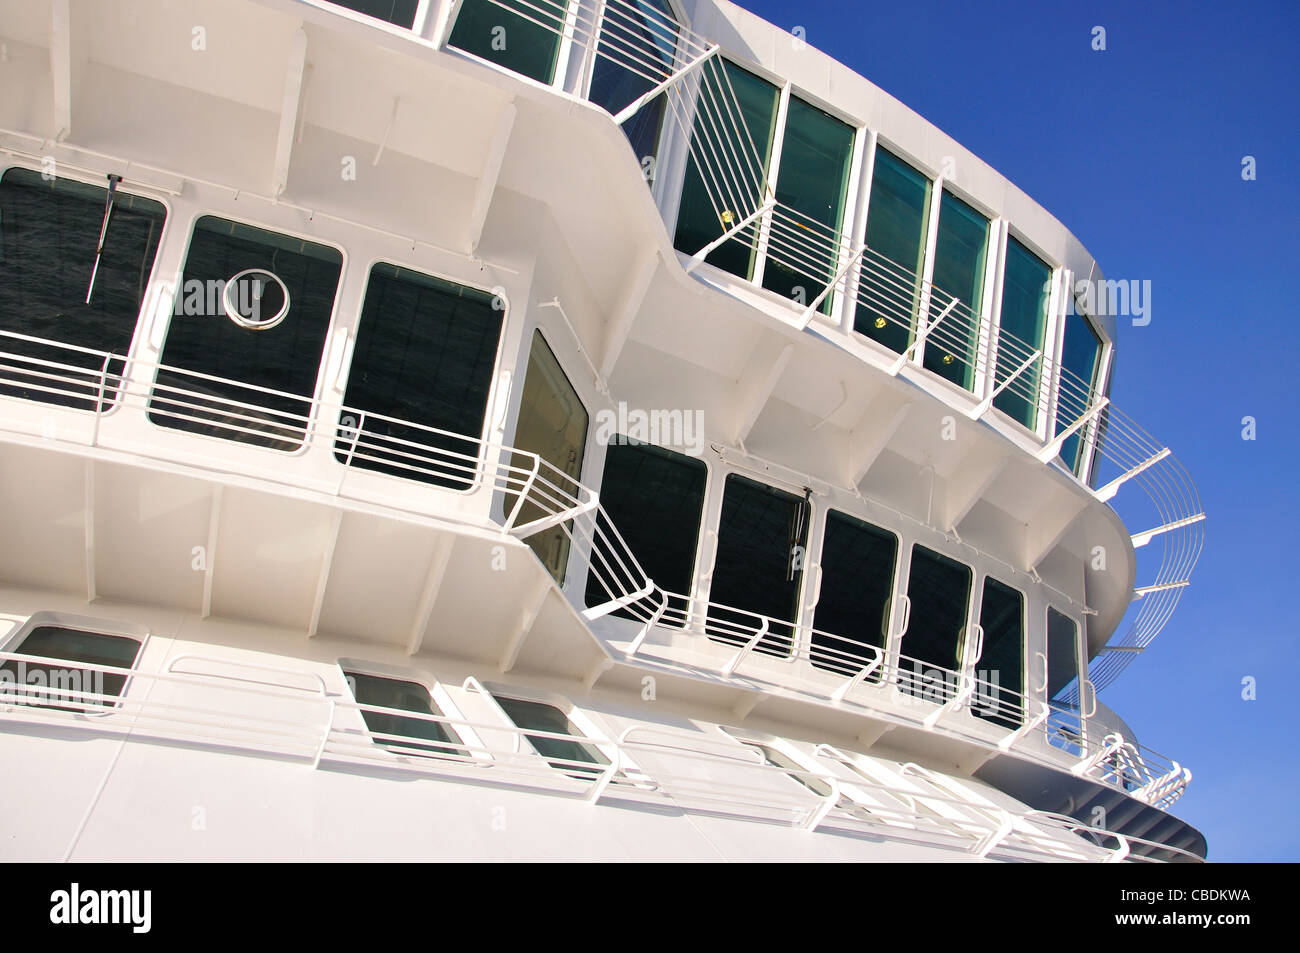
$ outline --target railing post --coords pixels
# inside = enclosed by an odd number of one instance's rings
[[[764,616],[759,628],[723,669],[723,676],[731,677],[740,663],[768,632],[768,619]]]
[[[504,533],[509,533],[513,527],[525,500],[531,491],[540,469],[540,456],[536,454],[530,454],[533,458],[533,465],[532,469],[520,490],[519,495],[502,529]]]

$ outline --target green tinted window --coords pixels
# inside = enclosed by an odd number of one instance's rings
[[[493,306],[493,295],[386,263],[379,263],[371,268],[358,329],[335,449],[336,458],[353,466],[438,485],[465,489],[472,481],[505,311]]]
[[[449,727],[442,723],[363,709],[361,713],[368,729],[375,734],[395,737],[373,738],[376,744],[395,747],[405,753],[412,749],[440,754],[467,755],[458,735]],[[418,683],[354,672],[344,672],[350,688],[358,704],[442,717],[444,713],[435,705],[427,689]],[[424,741],[442,742],[434,745],[419,743]],[[414,739],[409,744],[403,738]]]
[[[1043,347],[1050,290],[1051,268],[1014,238],[1008,238],[1000,315],[1000,329],[995,383],[1000,385],[1035,351]],[[994,399],[994,405],[1029,428],[1036,427],[1041,362],[1035,362]],[[1016,341],[1007,340],[1012,335]]]
[[[561,36],[564,30],[566,11],[565,0],[464,0],[449,39],[451,45],[545,84],[553,83]]]
[[[1102,354],[1102,340],[1086,315],[1077,312],[1066,315],[1063,344],[1061,384],[1059,388],[1055,429],[1056,433],[1069,428],[1092,404],[1097,390]],[[1103,422],[1097,422],[1086,425],[1067,438],[1063,445],[1060,456],[1072,471],[1080,476],[1084,457],[1082,437]]]
[[[96,407],[105,360],[103,356],[21,339],[20,334],[119,356],[107,362],[108,389],[122,372],[139,317],[166,216],[161,204],[116,189],[99,264],[95,266],[109,190],[63,178],[45,179],[39,172],[16,168],[5,171],[0,182],[0,352],[10,355],[0,373],[0,394],[84,409]],[[26,358],[54,362],[77,370],[40,368]],[[103,403],[113,404],[117,392],[107,389]],[[87,304],[92,274],[95,286]],[[49,380],[50,374],[65,380]]]
[[[905,690],[935,700],[950,697],[955,688],[946,672],[959,668],[961,646],[966,624],[972,580],[971,568],[927,548],[917,545],[913,550],[907,592],[911,605],[908,627],[901,645],[900,681]]]
[[[979,623],[984,632],[983,651],[976,665],[977,689],[971,710],[974,715],[1011,727],[1019,725],[1022,718],[1022,706],[1020,694],[1023,690],[1024,624],[1024,599],[1021,593],[991,578],[986,578],[984,582]]]
[[[708,470],[701,460],[652,446],[620,441],[607,446],[604,472],[599,489],[604,514],[599,515],[602,531],[610,534],[606,513],[647,576],[666,592],[690,595]],[[586,604],[591,607],[611,600],[617,591],[630,593],[642,585],[640,578],[633,579],[616,560],[605,560],[598,549],[593,555],[586,588]],[[685,609],[683,601],[676,598],[668,607],[669,613]],[[618,610],[616,614],[630,616],[628,610]]]
[[[721,68],[705,66],[691,141],[691,156],[685,175],[674,242],[676,249],[692,256],[738,223],[761,202],[758,192],[759,179],[766,176],[780,94],[775,86],[726,61]],[[749,228],[714,251],[706,259],[710,264],[747,279],[753,276],[757,229]],[[733,89],[745,128],[738,128],[729,98]],[[751,170],[748,158],[757,149],[762,168]]]
[[[852,674],[861,668],[861,663],[876,658],[866,645],[883,649],[894,578],[898,541],[892,533],[833,510],[828,513],[821,558],[821,583],[814,621],[812,663],[818,667],[844,674]]]
[[[494,696],[511,721],[520,729],[572,736],[578,740],[584,737],[566,715],[553,705],[500,696]],[[560,763],[550,762],[551,766],[563,770],[579,772],[573,777],[587,778],[599,773],[596,769],[562,762],[581,762],[597,766],[609,765],[609,761],[596,746],[585,741],[542,737],[526,733],[526,738],[537,753],[545,758],[561,759]]]
[[[979,331],[977,318],[982,302],[989,224],[987,219],[965,203],[945,191],[941,198],[932,282],[936,290],[930,302],[929,320],[937,323],[926,337],[924,364],[926,368],[963,387],[971,389],[974,381],[975,355]],[[939,321],[954,296],[959,302]]]
[[[776,188],[776,200],[793,211],[792,220],[773,227],[763,279],[763,286],[793,299],[803,289],[802,302],[811,302],[837,274],[838,233],[842,223],[855,135],[853,128],[801,99],[790,97]],[[829,314],[833,297],[828,295],[821,309]]]
[[[886,150],[877,148],[874,163],[865,242],[869,250],[864,256],[854,329],[901,354],[912,340],[926,242],[931,191],[931,183],[926,177]]]
[[[615,115],[658,85],[658,77],[670,74],[675,61],[679,30],[667,0],[638,0],[631,7],[612,11],[602,25],[597,53],[592,68],[589,100]],[[661,93],[623,123],[622,128],[637,157],[652,178],[656,167],[659,137],[667,107],[668,93]]]
[[[12,693],[19,702],[38,707],[77,712],[108,706],[107,701],[82,698],[78,693],[120,697],[126,684],[127,675],[44,663],[6,660],[0,663],[0,694]],[[141,647],[139,639],[50,625],[33,628],[17,646],[8,650],[14,653],[122,669],[133,668]],[[40,686],[40,691],[17,691],[9,685]]]
[[[732,473],[726,480],[710,594],[710,602],[791,622],[795,621],[807,542],[809,505],[805,499]],[[759,627],[760,621],[745,613],[711,606],[708,619],[709,634],[718,641],[744,643]],[[792,639],[792,628],[779,621],[770,625],[769,634],[759,643],[758,650],[774,654],[788,654]]]
[[[408,29],[413,26],[418,0],[329,0],[336,4],[366,15],[374,17]]]

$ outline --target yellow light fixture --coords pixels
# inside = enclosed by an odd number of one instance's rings
[[[724,210],[721,214],[721,219],[724,224],[731,224],[733,221],[733,213],[729,210]]]
[[[949,354],[945,354],[942,359],[942,363],[945,365],[951,365],[954,361],[953,355]]]
[[[874,322],[874,326],[878,329],[883,329],[886,325],[886,320],[882,317],[877,317]]]

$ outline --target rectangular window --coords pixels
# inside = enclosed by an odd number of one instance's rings
[[[1007,247],[999,325],[996,377],[996,385],[1001,385],[1035,351],[1043,348],[1050,295],[1051,268],[1012,236],[1007,243]],[[1041,360],[1022,372],[1016,380],[994,399],[994,406],[1031,429],[1036,428]]]
[[[1024,595],[992,578],[986,577],[984,582],[979,623],[984,632],[983,652],[976,665],[978,682],[971,710],[974,715],[1011,728],[1019,726],[1024,715],[1021,697],[1024,686]]]
[[[53,664],[5,660],[0,662],[0,695],[10,694],[21,704],[64,711],[81,712],[112,707],[113,703],[103,699],[84,699],[75,692],[120,698],[125,687],[127,675]],[[51,659],[124,669],[134,668],[143,643],[138,639],[54,625],[43,625],[32,629],[11,652]],[[16,686],[25,686],[36,690],[20,691]]]
[[[810,505],[806,499],[732,473],[726,479],[710,593],[707,627],[711,639],[732,644],[745,644],[762,623],[748,612],[764,615],[776,620],[754,650],[768,654],[788,655],[792,646],[793,627],[782,622],[795,622],[806,550]]]
[[[1049,606],[1047,616],[1047,693],[1049,699],[1056,700],[1079,679],[1080,663],[1078,651],[1078,627],[1073,620]]]
[[[302,444],[342,266],[342,254],[334,248],[209,215],[196,221],[162,355],[149,408],[150,419],[158,425],[281,450],[293,450]]]
[[[361,714],[369,731],[381,736],[398,736],[373,738],[375,744],[388,747],[396,753],[409,754],[421,752],[444,755],[464,756],[468,754],[459,736],[447,724],[393,714],[362,709]],[[355,700],[358,704],[440,717],[444,714],[433,701],[428,690],[424,686],[414,682],[350,671],[344,671],[346,678]]]
[[[926,177],[883,148],[877,148],[874,162],[866,231],[866,244],[869,250],[863,258],[854,329],[901,354],[910,344],[914,333],[927,235],[932,183]]]
[[[899,685],[909,693],[940,702],[952,697],[957,688],[949,673],[960,668],[962,642],[966,627],[973,573],[969,567],[918,544],[913,550],[908,585],[908,595],[911,605],[908,627],[901,645],[902,657],[899,662]]]
[[[39,172],[11,167],[0,177],[0,351],[7,355],[0,370],[0,394],[81,409],[96,408],[106,353],[117,356],[107,362],[108,378],[102,404],[111,405],[116,399],[115,381],[120,379],[150,278],[166,214],[160,203],[116,189],[104,231],[108,189],[61,178],[47,179]],[[58,344],[29,341],[15,335],[41,338]],[[60,367],[39,366],[36,361],[52,362]],[[102,229],[105,237],[96,269]]]
[[[838,273],[839,233],[843,220],[855,135],[854,128],[796,97],[790,97],[776,186],[776,200],[793,213],[793,219],[773,224],[763,279],[763,287],[809,304]],[[824,313],[830,313],[833,295],[828,295],[821,307]]]
[[[691,256],[735,226],[762,201],[759,190],[768,170],[780,95],[778,88],[725,60],[720,68],[713,60],[704,67],[690,147],[691,159],[686,169],[674,241],[674,248]],[[757,225],[752,226],[713,251],[705,261],[742,278],[752,278],[757,248]],[[732,90],[745,128],[740,128],[730,103]],[[762,167],[753,169],[750,157],[756,149]]]
[[[449,39],[449,44],[517,73],[548,85],[554,81],[561,36],[564,32],[567,9],[566,0],[464,0]]]
[[[594,745],[586,741],[584,736],[561,709],[549,704],[495,695],[495,700],[510,719],[519,729],[569,736],[573,739],[541,737],[531,734],[524,735],[532,747],[543,758],[560,760],[549,762],[551,767],[571,773],[570,776],[583,780],[591,779],[602,773],[602,768],[610,763],[607,757]]]
[[[625,7],[607,9],[592,70],[589,100],[615,115],[647,93],[673,72],[680,30],[668,0],[638,0]],[[667,93],[662,93],[642,107],[621,126],[639,161],[653,182],[660,136],[667,107]]]
[[[843,675],[852,675],[877,656],[868,647],[884,650],[899,540],[892,533],[833,510],[828,513],[821,558],[821,586],[815,614],[811,656],[812,665]],[[870,678],[879,681],[878,671]]]
[[[538,454],[542,460],[559,470],[563,477],[542,467],[533,491],[521,506],[515,525],[520,526],[548,515],[564,505],[557,492],[576,498],[584,454],[589,418],[585,408],[540,331],[534,330],[514,442],[515,449]],[[526,541],[558,584],[563,585],[570,548],[569,525],[561,524],[528,536]],[[516,468],[530,469],[533,461],[520,455],[514,455],[511,460]],[[506,494],[506,513],[511,511],[518,494]],[[544,510],[535,500],[547,501],[549,507]],[[548,488],[541,480],[553,484],[555,489]]]
[[[413,26],[419,0],[329,0],[337,5],[409,29]]]
[[[465,489],[473,483],[504,317],[491,294],[390,264],[380,262],[372,267],[362,308],[335,448],[335,458],[352,466],[455,489]]]
[[[973,390],[989,228],[988,219],[945,190],[941,197],[932,283],[935,289],[931,296],[927,321],[932,324],[925,341],[924,367],[967,390]],[[955,297],[958,302],[944,315]]]
[[[708,468],[701,460],[656,447],[630,442],[612,442],[607,448],[604,472],[599,489],[601,505],[647,576],[664,591],[689,596],[692,586]],[[618,564],[602,560],[599,549],[593,556],[586,587],[586,605],[593,606],[608,602],[618,592],[634,592],[643,582],[630,578]],[[666,610],[671,617],[685,611],[686,600],[673,598]],[[615,614],[633,618],[627,610],[617,610]],[[611,533],[601,515],[603,532]]]
[[[1090,319],[1076,307],[1075,312],[1066,315],[1061,363],[1062,371],[1058,394],[1056,419],[1054,434],[1069,428],[1091,405],[1096,397],[1101,366],[1103,344],[1101,336],[1095,330]],[[1095,420],[1082,427],[1065,440],[1059,456],[1076,475],[1082,476],[1086,446],[1082,438],[1091,431],[1100,432],[1105,420]],[[1099,417],[1106,416],[1103,410]]]

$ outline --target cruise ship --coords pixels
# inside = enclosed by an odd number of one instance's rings
[[[728,0],[0,0],[0,671],[0,859],[7,861],[377,860],[1202,862],[1206,839],[1172,812],[1193,774],[1142,740],[1098,697],[1168,623],[1201,551],[1204,513],[1178,457],[1109,401],[1119,330],[1135,303],[1051,213],[951,137],[855,72]]]

